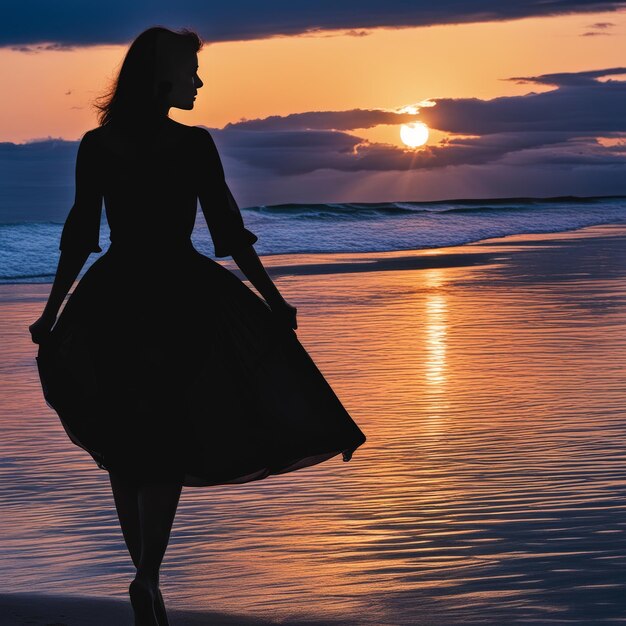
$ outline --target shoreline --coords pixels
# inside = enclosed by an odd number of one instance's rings
[[[494,237],[458,245],[416,249],[378,252],[340,253],[303,253],[296,255],[279,255],[288,259],[303,260],[307,258],[329,257],[329,263],[293,263],[281,264],[271,262],[274,255],[262,258],[270,276],[290,275],[295,276],[385,271],[432,269],[469,267],[476,265],[485,265],[498,260],[503,252],[512,252],[511,246],[527,247],[534,245],[553,245],[558,240],[571,240],[574,233],[581,233],[583,237],[596,238],[626,234],[626,223],[611,223],[599,225],[587,226],[565,231],[538,233],[527,233]],[[240,273],[234,262],[230,261],[234,267],[232,271]],[[345,260],[342,257],[351,257]]]
[[[503,252],[514,252],[515,247],[527,249],[531,246],[555,245],[555,241],[584,237],[597,238],[626,234],[626,223],[607,223],[554,232],[526,233],[487,238],[459,245],[414,249],[377,252],[326,252],[259,255],[270,277],[295,276],[426,269],[464,267],[489,264],[497,261]],[[0,303],[12,301],[11,292],[29,293],[34,301],[47,298],[52,284],[51,282],[28,282],[0,283]],[[247,280],[232,258],[225,258],[217,261],[243,280]]]

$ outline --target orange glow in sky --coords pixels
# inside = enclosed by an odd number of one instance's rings
[[[199,56],[199,73],[204,83],[193,111],[170,110],[170,117],[187,124],[222,128],[227,122],[316,110],[345,110],[355,108],[398,109],[424,100],[442,97],[476,97],[481,99],[551,90],[549,86],[521,84],[503,80],[509,77],[588,70],[623,65],[626,12],[619,12],[526,19],[504,22],[395,29],[381,28],[368,31],[368,35],[359,37],[328,31],[311,35],[205,45]],[[35,138],[57,137],[74,140],[97,124],[96,113],[89,103],[108,86],[128,47],[114,45],[39,52],[24,52],[0,49],[0,80],[9,88],[0,102],[0,140],[19,142]],[[357,131],[364,139],[402,145],[398,126],[381,126]],[[581,37],[590,23],[607,21],[615,24],[611,36]],[[431,132],[429,145],[441,139],[441,133]]]

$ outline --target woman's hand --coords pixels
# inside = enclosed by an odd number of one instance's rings
[[[29,326],[29,330],[31,333],[32,342],[38,344],[47,338],[56,320],[56,314],[50,314],[44,312],[34,323]]]
[[[280,299],[280,300],[269,302],[270,307],[274,315],[278,318],[280,322],[286,324],[293,329],[297,329],[297,321],[296,317],[297,311],[297,307],[292,306],[285,299]]]

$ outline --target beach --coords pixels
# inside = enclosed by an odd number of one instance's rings
[[[48,596],[24,593],[26,594],[0,594],[0,626],[42,625],[67,626],[104,626],[133,624],[133,615],[130,603],[117,599],[105,599],[94,597],[70,597]],[[294,622],[288,621],[269,621],[248,616],[235,614],[230,615],[207,611],[177,611],[168,611],[168,618],[171,624],[179,626],[268,626],[280,624],[288,626],[348,626],[349,622],[332,622],[311,620]]]
[[[347,464],[339,456],[314,467],[244,485],[184,489],[163,567],[162,589],[174,626],[202,624],[370,624],[380,626],[502,624],[619,624],[626,616],[626,319],[626,224],[603,224],[560,233],[512,235],[459,246],[388,252],[272,254],[262,260],[285,298],[298,308],[298,337],[368,439]],[[5,526],[0,551],[0,625],[132,624],[127,588],[133,572],[115,516],[107,475],[67,438],[54,412],[43,402],[28,327],[42,311],[50,284],[0,284],[1,351],[0,364],[0,512]]]

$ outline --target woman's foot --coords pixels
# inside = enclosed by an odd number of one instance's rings
[[[134,579],[129,586],[129,593],[135,617],[135,626],[161,626],[157,618],[155,611],[155,606],[158,595],[158,587],[152,585],[140,579]]]
[[[155,599],[155,612],[158,622],[158,626],[169,626],[169,622],[167,616],[162,595],[160,589],[157,588],[157,593]]]

